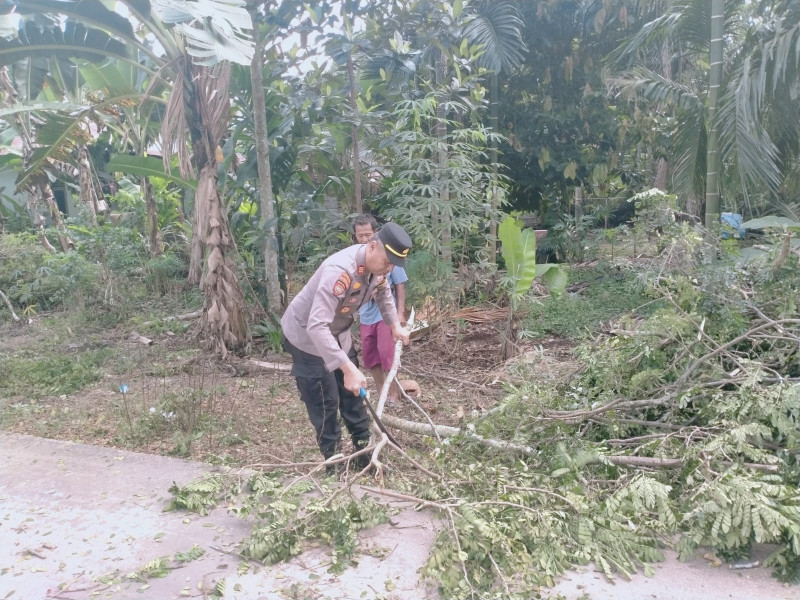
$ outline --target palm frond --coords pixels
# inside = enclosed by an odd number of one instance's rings
[[[164,23],[175,24],[175,31],[186,37],[186,51],[193,57],[195,64],[208,66],[220,61],[227,60],[238,64],[249,65],[254,54],[254,43],[252,35],[252,20],[244,0],[151,0],[153,9]]]
[[[479,59],[479,64],[497,73],[508,73],[522,63],[527,48],[522,38],[523,21],[518,8],[515,3],[508,0],[499,0],[489,1],[485,0],[476,5],[476,12],[470,16],[467,24],[464,29],[464,35],[471,43],[481,45],[485,51]]]
[[[753,103],[750,94],[753,90],[748,88],[745,77],[739,86],[727,89],[722,98],[717,116],[717,126],[720,155],[724,157],[735,156],[737,169],[740,176],[743,190],[746,196],[749,189],[761,189],[765,187],[774,194],[780,186],[781,178],[778,150],[758,117],[752,114]]]
[[[674,106],[697,110],[701,108],[702,103],[694,90],[675,81],[666,78],[651,70],[643,68],[637,68],[607,80],[609,87],[625,97],[637,95],[649,101],[657,103],[667,103]]]
[[[680,124],[673,133],[672,139],[671,154],[676,157],[674,162],[673,181],[673,187],[680,196],[686,197],[693,191],[697,194],[703,195],[704,189],[704,178],[706,170],[706,155],[707,133],[705,121],[705,114],[703,110],[687,110],[678,120]]]

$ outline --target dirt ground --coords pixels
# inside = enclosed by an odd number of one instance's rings
[[[22,396],[0,399],[3,409],[2,430],[56,439],[180,457],[233,466],[267,462],[300,462],[318,457],[312,429],[292,379],[286,371],[261,368],[249,359],[288,366],[288,354],[263,352],[222,362],[198,348],[191,328],[181,335],[170,332],[147,334],[154,344],[147,346],[129,339],[129,328],[70,337],[55,345],[45,322],[39,321],[24,329],[8,326],[0,332],[0,353],[33,352],[49,341],[59,353],[76,356],[90,349],[107,348],[113,354],[103,367],[102,379],[73,393],[33,398]],[[422,390],[419,403],[437,424],[456,425],[464,416],[490,409],[503,397],[503,384],[519,376],[527,358],[505,366],[500,359],[500,336],[495,323],[468,323],[461,321],[414,342],[404,352],[399,378],[416,380]],[[547,356],[554,369],[568,359],[570,343],[554,337]],[[406,402],[387,404],[386,413],[421,422],[425,418]],[[398,432],[399,440],[412,446],[420,442],[417,437]]]

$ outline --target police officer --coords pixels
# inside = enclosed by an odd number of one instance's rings
[[[316,432],[319,448],[326,459],[340,452],[342,434],[336,413],[341,414],[356,449],[368,446],[370,433],[370,420],[359,395],[360,387],[366,388],[366,379],[348,354],[352,345],[350,330],[355,315],[362,304],[372,297],[373,291],[382,317],[390,328],[394,339],[409,343],[409,332],[400,325],[386,276],[395,265],[404,267],[412,242],[405,230],[395,223],[386,223],[370,243],[353,245],[332,255],[324,261],[298,295],[292,300],[281,320],[285,346],[293,358],[292,374]],[[361,455],[357,465],[363,468],[369,461],[369,456]]]

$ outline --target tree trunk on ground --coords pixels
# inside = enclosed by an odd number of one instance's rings
[[[15,322],[19,322],[20,318],[16,314],[9,300],[5,294],[1,289],[0,292],[0,298],[2,298],[10,311],[12,316],[12,318]]]
[[[255,32],[256,45],[251,67],[251,75],[257,161],[259,178],[260,224],[266,238],[264,247],[265,279],[267,310],[274,315],[280,312],[281,304],[281,294],[278,261],[278,240],[276,234],[276,221],[269,154],[268,129],[266,119],[265,97],[263,84],[264,52],[264,42],[257,28]]]
[[[352,126],[352,148],[353,156],[352,160],[353,174],[353,183],[355,210],[357,214],[363,213],[361,182],[360,156],[358,132],[358,128],[355,121]],[[352,113],[352,118],[355,119],[357,114],[356,92],[356,84],[352,54],[348,54],[347,68],[348,70],[350,105]]]
[[[141,181],[143,194],[145,198],[147,210],[147,227],[149,242],[150,255],[154,258],[163,254],[163,242],[158,224],[157,206],[153,189],[148,177],[143,177]]]
[[[720,87],[722,83],[723,67],[723,44],[725,4],[724,0],[711,0],[711,30],[708,108],[708,136],[707,157],[705,225],[709,229],[719,221],[720,207],[719,179],[718,174],[720,166],[718,156],[717,114]]]

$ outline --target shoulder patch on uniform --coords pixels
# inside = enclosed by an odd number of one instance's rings
[[[384,286],[388,283],[386,283],[386,278],[382,275],[377,277],[377,286]]]
[[[333,294],[336,296],[342,296],[349,287],[351,281],[350,276],[346,273],[342,273],[339,277],[335,283],[333,287]]]
[[[357,270],[357,274],[360,275],[364,275],[365,273],[365,265],[358,265]]]

